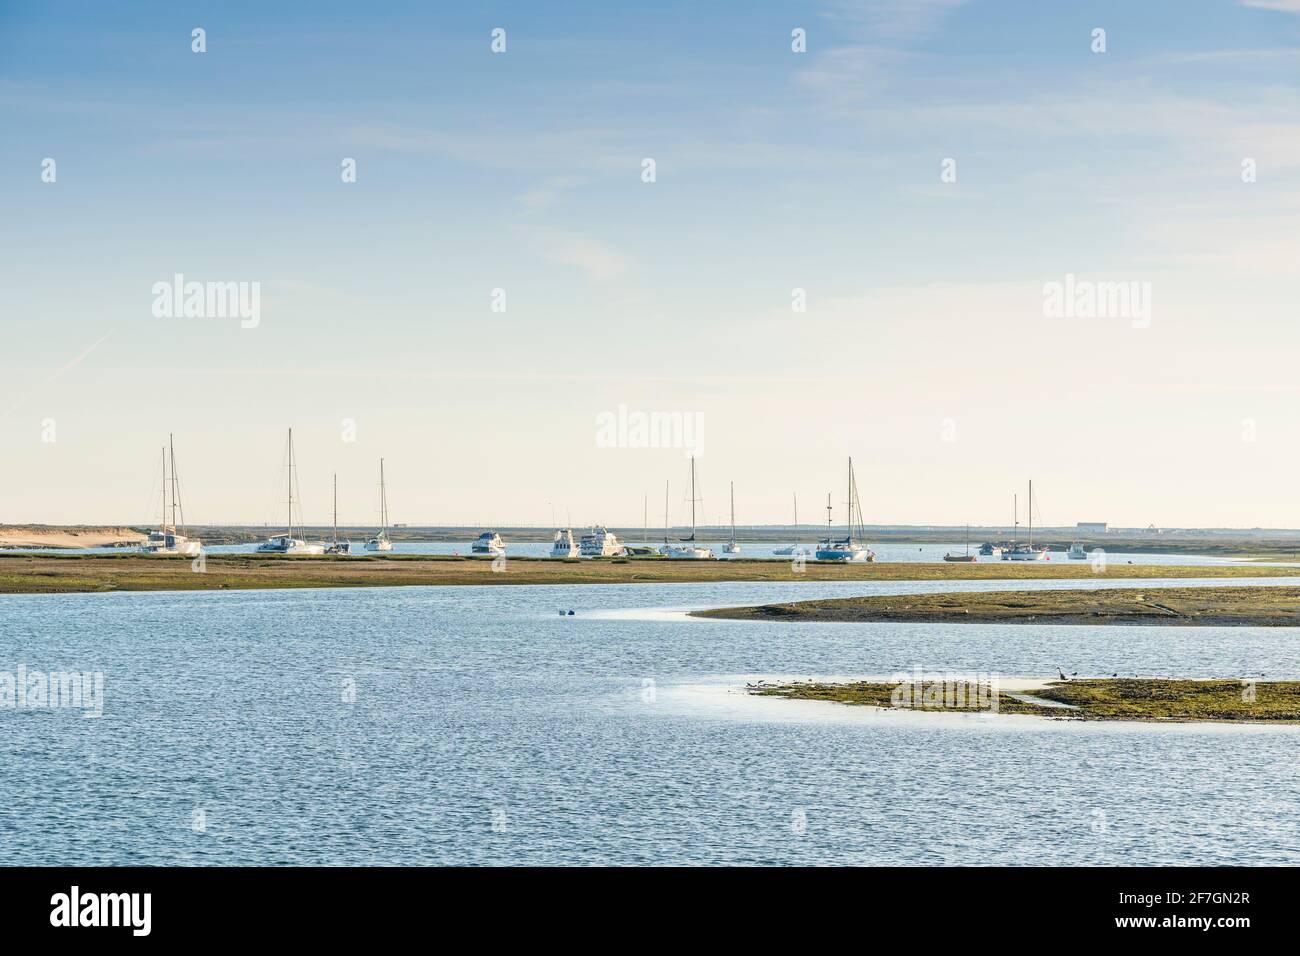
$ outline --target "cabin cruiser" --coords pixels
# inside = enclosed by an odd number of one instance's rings
[[[325,545],[314,543],[308,543],[301,539],[293,537],[287,533],[272,537],[258,546],[256,551],[262,553],[321,555],[325,553]]]
[[[617,539],[614,533],[603,527],[593,527],[591,532],[582,536],[580,544],[580,552],[582,557],[609,557],[621,555],[624,549]]]
[[[1086,560],[1088,556],[1082,545],[1075,541],[1070,547],[1067,553],[1068,559],[1082,560]]]
[[[141,545],[141,549],[144,553],[156,555],[173,555],[193,557],[197,556],[202,552],[201,542],[196,539],[191,539],[175,531],[174,527],[168,527],[150,532],[147,540]]]
[[[477,554],[497,556],[505,553],[505,544],[499,534],[494,531],[485,531],[471,544],[471,553]]]
[[[563,529],[556,531],[550,555],[551,558],[575,558],[580,556],[580,549],[574,541],[572,529]]]
[[[660,554],[669,559],[688,560],[714,560],[715,556],[712,550],[695,544],[689,540],[678,544],[666,544],[660,548]]]

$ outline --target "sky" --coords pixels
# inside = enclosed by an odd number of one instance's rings
[[[379,458],[385,458],[392,520],[412,524],[522,525],[661,524],[666,481],[673,524],[688,520],[688,454],[696,452],[704,521],[724,521],[733,481],[739,525],[789,521],[793,493],[805,522],[820,520],[828,491],[842,517],[845,460],[852,455],[867,523],[1007,524],[1013,495],[1035,480],[1036,522],[1205,527],[1300,527],[1300,380],[1300,0],[1163,0],[1075,3],[1011,0],[823,0],[819,2],[507,3],[0,3],[0,523],[144,523],[156,516],[160,446],[174,433],[187,519],[198,524],[282,522],[285,432],[293,427],[306,522],[329,522],[332,474],[338,473],[341,524],[377,521]],[[188,282],[257,284],[257,320],[160,305],[157,288],[179,274]],[[691,447],[643,447],[637,432],[601,430],[619,412],[678,417],[699,427]],[[1052,313],[1048,289],[1119,289],[1131,300]]]

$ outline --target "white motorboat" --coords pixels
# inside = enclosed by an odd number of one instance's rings
[[[505,553],[505,544],[500,535],[494,531],[485,531],[471,544],[471,553],[476,554],[498,556]]]
[[[695,470],[695,457],[691,456],[691,535],[673,544],[666,541],[660,552],[665,558],[677,560],[714,560],[715,556],[712,550],[696,544],[696,504],[698,500],[696,496]],[[667,524],[667,515],[665,516],[665,527]]]
[[[843,538],[832,535],[832,509],[830,497],[828,493],[827,514],[828,521],[826,538],[819,543],[814,556],[819,561],[847,563],[870,562],[875,561],[875,553],[860,542],[865,539],[865,530],[863,526],[861,507],[857,491],[851,457],[848,464],[848,497],[847,504],[848,514]],[[854,540],[855,527],[858,532],[859,541]]]
[[[162,450],[162,518],[158,529],[150,532],[147,539],[141,546],[141,550],[146,554],[194,557],[198,556],[202,550],[200,539],[187,537],[182,531],[184,524],[183,507],[180,500],[179,483],[175,462],[173,436],[169,435],[169,446]],[[170,459],[170,479],[168,469]],[[178,512],[180,521],[178,526]]]
[[[582,536],[580,543],[580,552],[582,557],[609,557],[622,555],[624,547],[619,543],[615,534],[603,526],[592,528],[591,532]]]
[[[366,542],[366,550],[370,552],[388,552],[393,550],[393,545],[387,536],[388,516],[386,498],[386,489],[384,471],[384,459],[381,458],[380,466],[381,522],[381,527],[377,534]]]
[[[287,461],[288,477],[287,481],[288,497],[287,531],[283,534],[273,536],[258,546],[257,551],[263,553],[306,555],[322,555],[325,550],[324,544],[308,543],[301,536],[301,526],[297,526],[298,534],[295,534],[294,514],[294,505],[296,493],[295,470],[295,463],[292,438],[292,429],[289,429],[288,438]]]
[[[556,531],[550,555],[553,558],[575,558],[580,556],[579,546],[575,543],[572,529],[562,529]]]
[[[1067,558],[1077,560],[1087,560],[1088,554],[1080,543],[1074,541],[1071,545],[1067,553]]]

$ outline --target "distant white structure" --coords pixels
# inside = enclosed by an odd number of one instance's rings
[[[1081,533],[1096,534],[1103,534],[1108,531],[1108,522],[1078,522],[1076,526],[1076,530]]]

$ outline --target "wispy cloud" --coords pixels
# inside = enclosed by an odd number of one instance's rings
[[[950,11],[964,4],[968,0],[831,0],[824,13],[826,18],[879,39],[905,41],[918,39],[934,32]]]
[[[538,227],[521,227],[519,231],[536,243],[544,247],[544,254],[551,261],[579,268],[591,281],[606,281],[625,273],[632,264],[631,259],[595,237],[585,234]]]
[[[1300,0],[1238,0],[1242,6],[1252,8],[1296,13],[1300,13]]]

